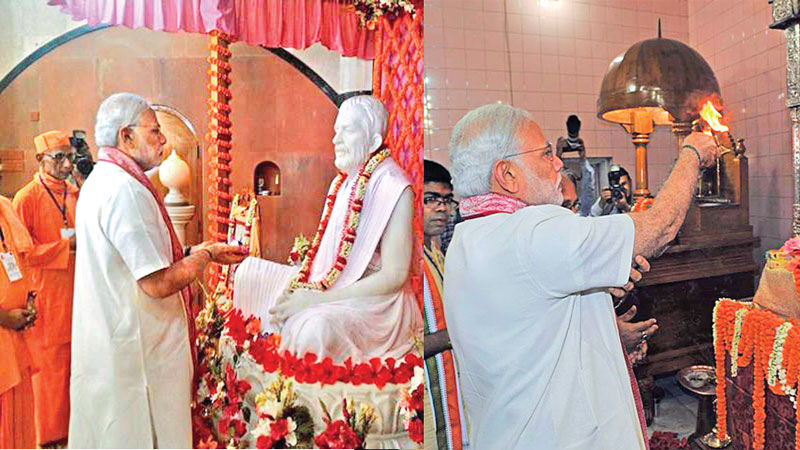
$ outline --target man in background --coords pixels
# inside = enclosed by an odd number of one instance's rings
[[[33,384],[37,446],[65,445],[68,432],[69,413],[70,346],[71,336],[73,283],[75,266],[75,216],[78,189],[67,180],[72,171],[75,152],[65,131],[53,130],[35,137],[36,158],[40,166],[33,179],[15,194],[13,204],[33,240],[34,245],[27,260],[33,267],[33,280],[39,291],[34,304],[40,318],[26,334],[34,365]]]
[[[630,212],[632,208],[633,204],[631,180],[630,176],[624,168],[617,164],[613,164],[610,168],[608,174],[609,187],[602,190],[599,197],[591,207],[591,211],[590,215],[594,217],[625,213]]]
[[[424,160],[424,248],[425,264],[424,269],[425,333],[424,337],[425,353],[426,382],[433,420],[425,420],[425,450],[460,450],[467,437],[456,364],[451,348],[444,315],[443,292],[444,258],[437,241],[444,231],[456,203],[453,199],[452,187],[450,174],[442,165],[432,161]]]
[[[33,285],[29,270],[25,263],[25,257],[33,248],[33,243],[25,226],[18,218],[10,200],[0,195],[0,448],[36,448],[36,434],[32,377],[32,362],[22,331],[35,323],[35,313],[26,303]]]

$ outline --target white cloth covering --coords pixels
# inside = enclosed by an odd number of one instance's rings
[[[138,287],[137,280],[171,265],[172,257],[169,234],[152,193],[119,167],[100,161],[83,187],[78,204],[76,221],[77,251],[73,317],[69,444],[70,448],[192,448],[190,407],[192,367],[184,308],[179,293],[160,299],[151,298]]]
[[[557,205],[526,207],[512,214],[503,213],[465,221],[457,226],[446,257],[444,287],[446,321],[459,365],[466,410],[470,417],[473,450],[537,449],[546,450],[634,450],[645,449],[610,296],[603,288],[622,285],[629,279],[635,228],[628,214],[584,219]]]

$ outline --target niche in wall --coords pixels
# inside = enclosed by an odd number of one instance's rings
[[[280,169],[274,162],[268,161],[263,161],[256,166],[254,173],[253,186],[253,190],[257,196],[280,196],[281,192],[281,182],[282,184]]]

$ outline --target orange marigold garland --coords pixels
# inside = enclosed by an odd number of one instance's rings
[[[739,302],[729,299],[720,299],[714,309],[714,341],[717,383],[716,389],[717,401],[717,435],[722,440],[727,439],[727,414],[725,390],[726,385],[725,356],[729,353],[731,360],[731,376],[736,377],[736,367],[743,367],[753,363],[753,449],[758,450],[765,449],[765,398],[767,385],[774,394],[788,396],[797,411],[796,399],[798,382],[800,379],[800,328],[796,327],[799,321],[792,319],[787,320],[769,311],[755,308],[751,303]],[[800,450],[800,428],[796,428],[796,448]]]
[[[232,95],[229,87],[231,83],[230,74],[232,68],[228,61],[232,54],[228,47],[231,40],[226,34],[215,30],[210,33],[208,49],[211,53],[207,59],[209,66],[208,72],[209,80],[207,87],[209,92],[208,107],[208,132],[206,136],[208,160],[208,232],[211,238],[218,242],[226,242],[229,223],[230,203],[233,199],[230,190],[232,183],[230,179],[231,143],[232,135],[231,131],[232,123],[229,117],[231,111],[230,102]],[[222,274],[219,264],[209,264],[207,284],[211,289],[215,288]]]
[[[347,177],[345,173],[339,172],[326,198],[323,215],[312,243],[303,260],[300,270],[291,283],[291,288],[302,288],[323,291],[331,287],[342,273],[353,246],[360,221],[360,217],[367,184],[374,171],[390,154],[389,149],[382,149],[374,154],[362,167],[350,195],[348,209],[338,246],[335,263],[321,280],[315,281],[310,280],[312,266],[331,216],[333,208],[340,189]]]
[[[636,201],[632,209],[632,212],[638,212],[647,210],[651,208],[655,200],[654,198],[650,197],[643,197]]]

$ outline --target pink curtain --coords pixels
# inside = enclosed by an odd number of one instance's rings
[[[90,25],[105,24],[125,26],[131,28],[144,27],[155,31],[207,33],[215,29],[230,35],[235,40],[268,47],[304,49],[318,42],[343,56],[353,56],[365,59],[373,59],[374,33],[360,27],[357,16],[346,8],[349,1],[343,0],[48,0],[48,5],[59,6],[62,12],[68,14],[75,20],[87,20]]]

